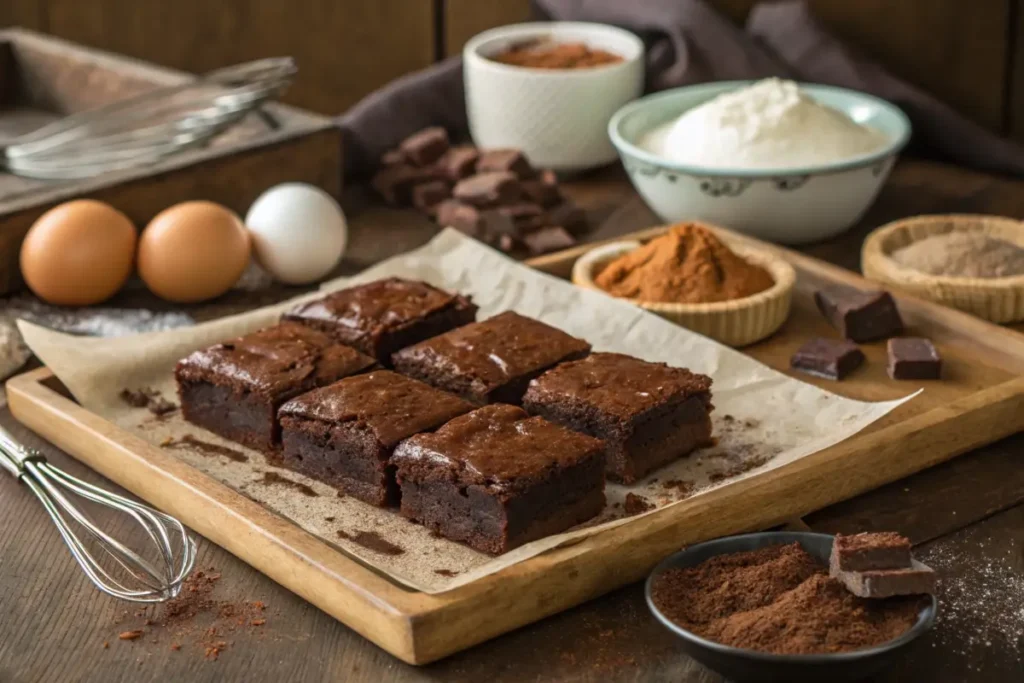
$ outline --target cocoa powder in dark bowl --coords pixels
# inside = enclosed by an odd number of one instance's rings
[[[795,532],[769,532],[729,537],[695,545],[667,558],[652,572],[646,584],[646,602],[657,620],[679,637],[682,648],[701,663],[734,681],[849,681],[865,679],[888,666],[902,651],[933,625],[937,608],[934,596],[920,596],[871,602],[850,595],[828,576],[827,564],[833,540],[831,535]]]

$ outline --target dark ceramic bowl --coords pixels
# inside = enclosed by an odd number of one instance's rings
[[[663,625],[677,635],[683,648],[689,655],[709,668],[734,681],[855,681],[864,679],[884,669],[914,641],[934,624],[938,604],[933,596],[930,603],[922,609],[915,625],[898,638],[873,648],[844,653],[807,655],[779,655],[732,647],[704,639],[682,628],[663,615],[652,600],[651,591],[654,579],[667,569],[692,567],[714,556],[754,550],[771,545],[797,542],[810,554],[827,564],[834,539],[832,535],[798,532],[766,532],[722,538],[695,545],[668,557],[656,567],[646,582],[645,592],[647,604],[654,615]]]

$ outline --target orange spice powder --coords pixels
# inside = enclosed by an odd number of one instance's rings
[[[552,69],[575,69],[597,67],[624,61],[622,56],[597,48],[591,48],[583,43],[559,43],[543,40],[536,40],[517,44],[489,59],[505,64],[522,67]]]
[[[596,285],[614,296],[652,302],[696,304],[725,301],[747,297],[770,288],[774,283],[770,274],[763,268],[748,262],[733,252],[708,229],[693,223],[683,223],[672,226],[668,233],[631,252],[612,261],[595,278]]]

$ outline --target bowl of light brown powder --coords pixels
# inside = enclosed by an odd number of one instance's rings
[[[862,268],[866,277],[925,299],[968,312],[993,322],[1006,323],[1024,320],[1024,222],[1006,217],[964,214],[926,215],[896,221],[882,226],[869,235],[862,248]]]

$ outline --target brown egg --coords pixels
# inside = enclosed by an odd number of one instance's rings
[[[56,206],[45,213],[32,225],[21,246],[20,265],[22,275],[31,290],[42,299],[52,304],[73,306],[95,304],[106,300],[119,290],[131,274],[137,238],[135,227],[125,215],[108,204],[93,200],[75,200]]]
[[[151,220],[141,235],[138,254],[138,270],[141,277],[152,292],[169,301],[186,303],[206,300],[223,294],[236,282],[249,262],[250,256],[250,237],[242,222],[236,214],[223,206],[209,201],[188,201],[173,206],[163,211]]]

